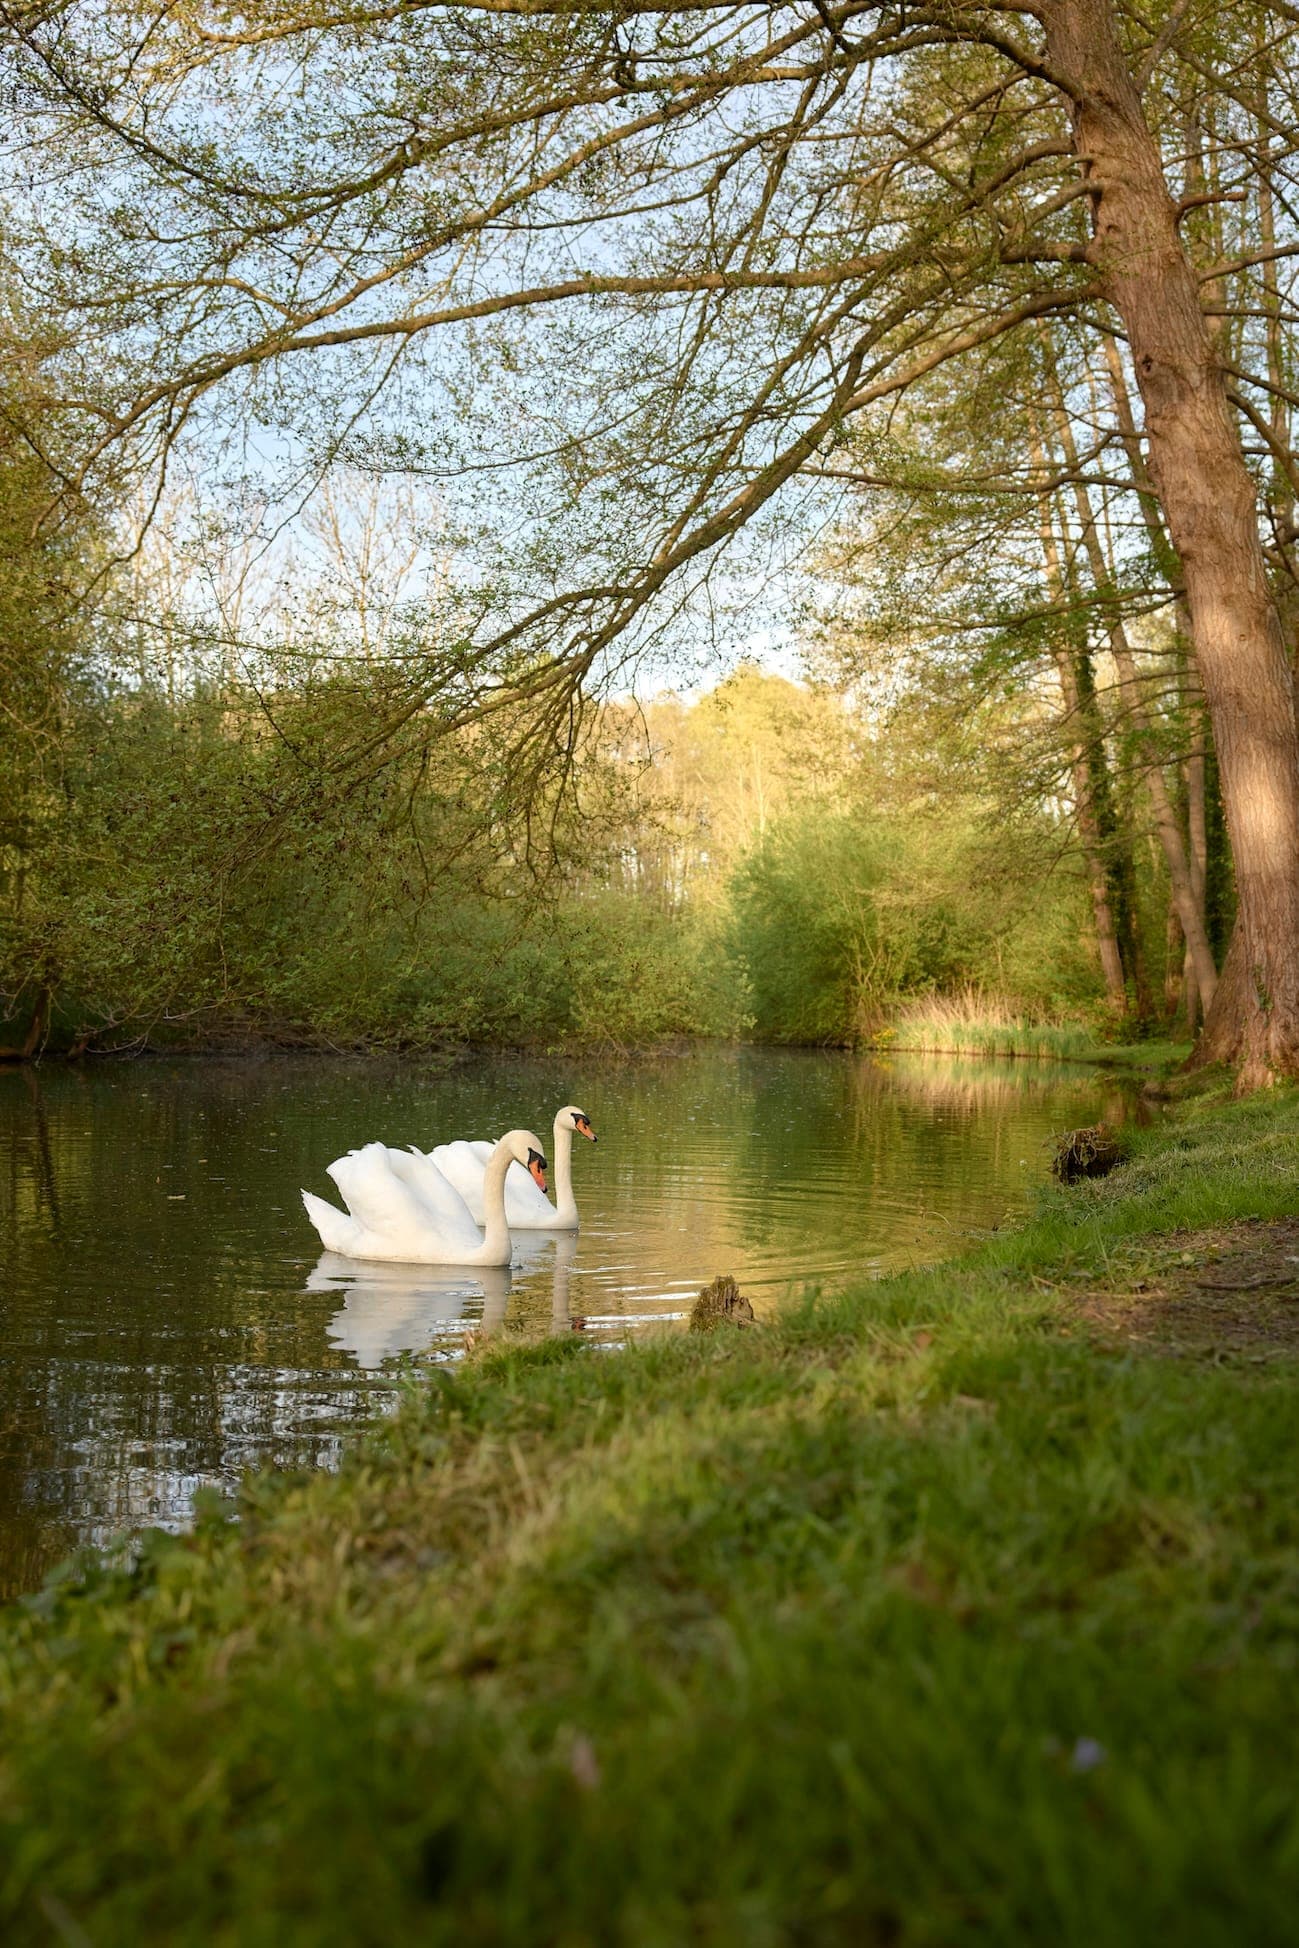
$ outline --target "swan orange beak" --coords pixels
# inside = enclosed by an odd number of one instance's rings
[[[598,1140],[589,1120],[585,1115],[574,1118],[574,1126],[578,1133],[594,1143]]]
[[[529,1172],[543,1193],[547,1192],[547,1166],[545,1157],[534,1151],[530,1151],[527,1166]]]

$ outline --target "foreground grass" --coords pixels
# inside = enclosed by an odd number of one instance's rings
[[[0,1909],[8,1941],[604,1944],[1289,1942],[1298,1890],[1299,1362],[1122,1352],[1086,1332],[1068,1298],[1152,1236],[1299,1212],[1299,1105],[1287,1094],[1239,1105],[1191,1105],[1105,1184],[1054,1194],[1037,1222],[965,1262],[799,1306],[763,1330],[656,1340],[609,1358],[574,1340],[482,1355],[456,1375],[422,1375],[394,1420],[335,1477],[252,1479],[235,1522],[212,1506],[191,1539],[152,1539],[133,1573],[83,1567],[0,1628]]]

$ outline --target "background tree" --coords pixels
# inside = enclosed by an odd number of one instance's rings
[[[1111,0],[882,6],[575,9],[281,7],[273,1],[253,19],[182,7],[157,18],[128,5],[7,13],[27,95],[24,139],[49,132],[95,182],[95,202],[78,203],[75,178],[27,256],[56,304],[95,320],[106,377],[67,388],[57,464],[78,484],[123,450],[161,469],[180,442],[217,443],[259,420],[276,425],[284,487],[345,452],[461,488],[453,514],[479,537],[454,627],[416,661],[340,761],[364,767],[417,722],[440,734],[502,709],[520,738],[516,765],[570,745],[574,698],[647,651],[716,583],[715,555],[744,528],[761,541],[764,512],[854,420],[882,433],[886,411],[928,374],[946,366],[954,383],[986,344],[1065,315],[1085,333],[1121,332],[1143,408],[1148,478],[1175,548],[1235,853],[1242,976],[1219,988],[1218,1031],[1252,1080],[1299,1062],[1299,758],[1289,671],[1222,350],[1203,310],[1188,217],[1220,195],[1252,194],[1265,163],[1274,236],[1294,143],[1265,63],[1283,10],[1172,8],[1154,23]],[[1209,295],[1295,247],[1286,234],[1202,266]],[[1189,126],[1232,133],[1187,192]],[[1226,154],[1250,180],[1214,182]]]

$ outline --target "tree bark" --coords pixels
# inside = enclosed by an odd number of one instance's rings
[[[1201,923],[1208,937],[1207,886],[1206,740],[1209,731],[1198,681],[1187,660],[1192,645],[1192,628],[1181,565],[1167,535],[1142,453],[1121,356],[1112,333],[1103,335],[1103,348],[1114,406],[1153,557],[1167,581],[1174,598],[1183,717],[1192,730],[1186,768],[1189,856],[1192,890]],[[1184,958],[1183,981],[1188,1032],[1194,1041],[1200,1017],[1200,995],[1189,944]]]
[[[1239,1046],[1238,1020],[1242,1011],[1248,1004],[1247,961],[1239,922],[1232,934],[1213,1005],[1208,1011],[1189,1066],[1198,1068],[1217,1063],[1232,1063],[1238,1060]]]
[[[1252,484],[1160,160],[1119,41],[1112,0],[1047,0],[1041,11],[1049,63],[1069,99],[1074,144],[1091,194],[1093,234],[1088,253],[1126,330],[1145,411],[1150,473],[1183,568],[1197,662],[1214,732],[1237,880],[1244,978],[1232,987],[1231,1041],[1242,1087],[1256,1086],[1278,1073],[1299,1074],[1299,746],[1292,684],[1277,610],[1267,582]]]

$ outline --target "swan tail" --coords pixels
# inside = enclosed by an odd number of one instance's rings
[[[355,1230],[355,1219],[339,1211],[332,1204],[304,1189],[301,1196],[307,1214],[327,1250],[346,1254]]]

